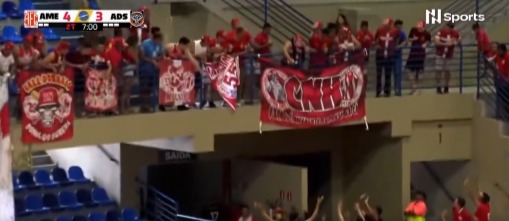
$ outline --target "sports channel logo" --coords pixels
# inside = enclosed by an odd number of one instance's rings
[[[426,10],[426,24],[440,24],[443,22],[441,21],[456,23],[454,22],[465,21],[470,21],[481,22],[485,21],[485,15],[483,14],[471,13],[473,14],[455,14],[448,12],[444,12],[443,13],[441,9],[433,9],[429,10]]]

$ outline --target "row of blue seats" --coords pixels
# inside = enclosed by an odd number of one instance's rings
[[[34,214],[44,214],[50,212],[58,212],[66,210],[78,210],[87,207],[91,207],[115,205],[114,201],[110,199],[106,192],[103,188],[95,188],[91,191],[84,189],[79,189],[74,192],[68,191],[62,191],[58,193],[58,196],[52,193],[37,194],[33,194],[26,196],[24,200],[16,198],[15,203],[16,212],[17,216],[26,216]]]
[[[0,40],[3,42],[8,42],[19,43],[23,42],[23,37],[27,35],[29,33],[29,29],[27,29],[22,26],[20,26],[20,32],[18,32],[17,28],[14,26],[7,25],[3,27],[2,31],[2,35]],[[61,37],[54,32],[53,29],[49,28],[40,28],[40,29],[44,36],[47,41],[57,41],[61,39]]]
[[[52,188],[56,187],[61,186],[71,185],[75,183],[88,183],[92,181],[85,177],[83,172],[81,168],[77,166],[70,166],[67,172],[63,168],[56,167],[51,170],[51,174],[47,170],[37,169],[33,175],[30,171],[21,171],[17,176],[13,175],[13,186],[15,191],[28,190],[43,188]]]
[[[128,208],[126,208],[119,212],[116,210],[110,210],[105,213],[101,212],[92,212],[87,216],[89,217],[83,216],[75,216],[71,218],[69,217],[59,217],[55,219],[55,221],[140,221],[140,220],[137,213],[134,209]],[[39,221],[53,221],[53,220],[49,219],[43,219]]]
[[[27,10],[31,10],[35,9],[35,7],[32,1],[33,0],[20,0],[19,3],[19,8],[18,6],[15,2],[11,1],[4,1],[1,6],[2,7],[2,11],[0,13],[0,20],[4,20],[8,18],[17,19],[22,19],[24,16],[24,11]]]

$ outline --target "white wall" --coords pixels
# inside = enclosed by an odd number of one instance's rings
[[[161,149],[166,150],[173,150],[193,153],[196,152],[194,145],[193,137],[187,136],[189,137],[177,137],[169,139],[162,139],[146,140],[142,141],[130,142],[128,143],[130,144],[148,147]]]
[[[261,203],[265,203],[269,201],[273,202],[279,198],[281,189],[292,193],[292,198],[291,202],[283,201],[283,205],[286,211],[291,211],[289,210],[293,205],[300,211],[307,208],[308,185],[307,184],[307,168],[286,165],[273,163],[254,161],[236,160],[232,162],[232,196],[234,201],[247,203],[251,203],[257,201]],[[262,220],[262,217],[258,217],[258,220]]]
[[[61,167],[67,169],[71,166],[80,166],[83,170],[86,177],[91,179],[106,190],[110,197],[120,203],[121,196],[120,191],[120,166],[111,161],[97,146],[80,146],[76,147],[51,150],[47,151],[48,155]],[[112,157],[120,161],[120,144],[107,144],[102,146],[110,153]]]

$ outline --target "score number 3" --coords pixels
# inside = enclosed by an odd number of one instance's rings
[[[96,22],[100,22],[103,21],[103,13],[99,11],[96,11]],[[64,15],[63,19],[69,22],[71,19],[71,18],[68,12],[66,11],[64,14]]]

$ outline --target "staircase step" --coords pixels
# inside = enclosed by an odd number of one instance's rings
[[[52,164],[54,163],[49,155],[40,155],[36,156],[32,156],[32,162],[34,166],[43,165]]]

